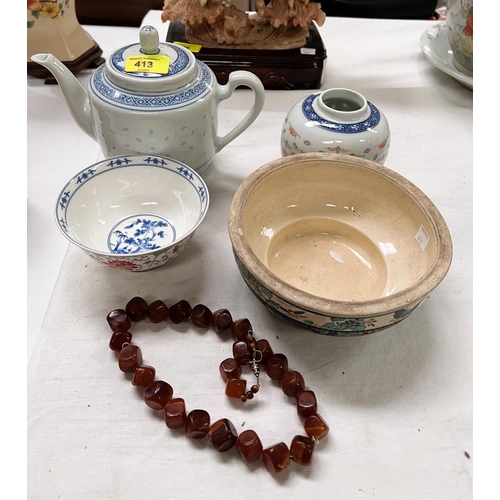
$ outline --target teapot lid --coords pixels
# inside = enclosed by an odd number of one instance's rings
[[[160,43],[157,29],[150,25],[141,27],[139,35],[139,43],[132,44],[119,49],[108,57],[106,63],[106,73],[110,80],[117,85],[126,89],[142,92],[158,92],[172,90],[185,85],[192,81],[197,75],[197,66],[195,57],[192,52],[181,46],[166,42]],[[153,67],[153,73],[147,66]]]

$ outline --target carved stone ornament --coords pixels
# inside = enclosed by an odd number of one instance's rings
[[[230,4],[232,0],[165,0],[161,18],[163,22],[169,21],[174,22],[180,20],[185,27],[185,37],[188,42],[211,48],[229,47],[243,49],[262,49],[279,50],[296,48],[304,46],[309,35],[308,24],[314,21],[321,27],[324,23],[326,16],[319,3],[302,0],[268,0],[267,5],[265,0],[256,0],[256,12],[247,13]]]

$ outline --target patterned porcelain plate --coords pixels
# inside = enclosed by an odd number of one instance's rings
[[[421,49],[423,53],[429,62],[439,69],[452,77],[459,83],[470,90],[473,90],[473,78],[461,72],[454,66],[452,58],[452,51],[447,37],[446,28],[446,24],[441,23],[428,28],[422,33],[420,41]]]

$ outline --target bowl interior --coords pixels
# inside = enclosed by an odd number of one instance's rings
[[[201,221],[208,207],[208,195],[205,184],[195,172],[177,161],[160,157],[129,156],[118,159],[107,159],[82,172],[70,181],[62,192],[56,209],[59,227],[75,243],[88,249],[108,254],[120,254],[143,253],[168,246],[182,239],[194,230]]]
[[[243,205],[241,225],[246,242],[260,263],[282,282],[301,291],[329,300],[350,301],[369,301],[389,296],[412,286],[428,272],[435,261],[437,253],[437,233],[431,218],[414,194],[401,184],[401,180],[385,175],[383,168],[371,169],[352,162],[311,160],[296,162],[276,169],[256,182]]]

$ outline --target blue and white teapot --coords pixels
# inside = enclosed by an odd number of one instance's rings
[[[248,71],[235,71],[230,74],[227,85],[219,85],[213,72],[207,65],[196,59],[192,52],[180,45],[159,41],[158,31],[153,26],[143,26],[139,35],[140,42],[121,48],[108,56],[106,62],[93,73],[86,93],[77,79],[53,54],[35,54],[31,59],[48,69],[58,81],[73,116],[82,129],[98,143],[106,157],[133,153],[163,155],[181,161],[202,174],[218,152],[250,126],[260,113],[264,105],[265,91],[260,79]],[[222,138],[218,134],[218,107],[220,102],[230,97],[236,87],[245,85],[254,91],[253,106],[243,120]]]

